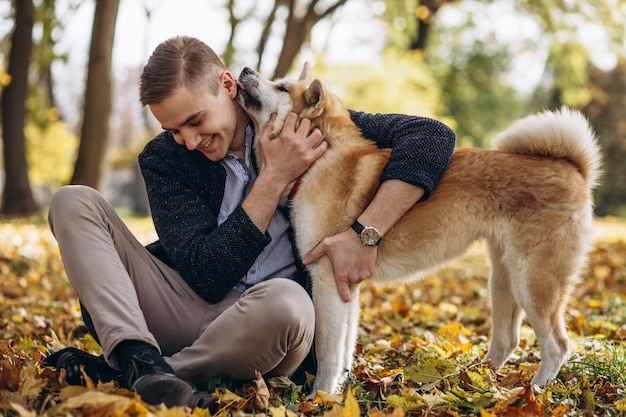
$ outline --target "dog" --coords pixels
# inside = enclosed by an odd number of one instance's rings
[[[456,148],[441,181],[427,200],[416,204],[386,233],[379,246],[372,282],[387,285],[414,280],[440,268],[461,255],[477,240],[486,240],[491,267],[489,282],[492,313],[492,334],[486,358],[494,369],[500,368],[519,343],[519,330],[524,312],[536,335],[541,349],[542,362],[532,382],[541,387],[554,378],[571,353],[563,313],[592,243],[593,192],[600,175],[601,156],[596,137],[586,118],[577,112],[564,107],[556,111],[545,111],[520,119],[494,139],[493,149]],[[298,191],[289,202],[287,196],[292,187],[286,189],[280,204],[290,204],[290,214],[298,252],[303,257],[325,237],[347,230],[365,208],[379,186],[379,179],[389,156],[389,149],[379,149],[374,142],[363,137],[340,100],[318,79],[311,80],[309,64],[305,64],[299,79],[271,81],[246,67],[238,78],[237,100],[250,116],[256,132],[255,147],[257,162],[261,161],[257,141],[272,113],[278,114],[270,137],[279,133],[286,115],[292,111],[311,120],[312,126],[320,129],[329,149],[299,179]],[[352,365],[360,313],[359,284],[351,286],[351,301],[344,303],[338,296],[331,261],[323,256],[314,264],[307,266],[312,282],[312,295],[316,317],[315,350],[318,366],[313,391],[338,392]]]

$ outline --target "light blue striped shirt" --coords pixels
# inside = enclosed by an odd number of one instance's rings
[[[265,280],[278,277],[292,278],[296,270],[292,247],[288,234],[289,221],[279,210],[275,211],[268,228],[268,233],[272,239],[257,258],[252,266],[234,288],[241,293],[253,285]],[[256,169],[252,164],[252,143],[254,136],[253,128],[248,125],[245,135],[245,154],[243,160],[232,154],[228,154],[220,162],[226,170],[225,192],[218,217],[218,224],[223,223],[228,217],[241,203],[247,195],[257,177]]]

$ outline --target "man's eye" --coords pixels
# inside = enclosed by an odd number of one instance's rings
[[[190,122],[190,124],[192,127],[196,127],[202,124],[202,119],[192,122]]]
[[[288,92],[287,88],[285,86],[281,85],[280,84],[277,88],[278,91],[284,92]]]

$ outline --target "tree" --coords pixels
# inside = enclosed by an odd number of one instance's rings
[[[391,30],[389,36],[389,43],[394,46],[413,51],[424,51],[429,41],[432,26],[435,21],[436,14],[442,8],[455,0],[404,0],[400,1],[394,0],[392,1],[386,1],[386,8],[385,13],[387,21],[391,22]]]
[[[26,100],[28,92],[28,78],[32,48],[32,31],[34,23],[35,8],[32,0],[20,0],[15,2],[15,23],[8,63],[9,84],[3,89],[1,101],[2,130],[5,170],[6,175],[2,203],[2,214],[12,216],[29,215],[38,211],[38,207],[34,200],[28,177],[28,167],[26,159],[26,150],[24,128],[26,112]]]
[[[239,14],[235,11],[241,9],[236,0],[228,0],[227,5],[231,30],[230,38],[225,51],[222,56],[226,65],[231,66],[235,53],[235,38],[242,22],[252,20],[258,20],[261,25],[261,31],[256,49],[257,61],[257,69],[261,68],[263,62],[267,57],[266,46],[271,35],[278,34],[282,31],[282,47],[275,65],[272,78],[281,78],[285,76],[309,35],[315,24],[331,15],[349,0],[336,0],[332,1],[312,0],[305,2],[301,0],[274,0],[266,13],[258,12],[258,5],[254,1],[248,10]],[[285,16],[281,21],[280,16]]]
[[[596,214],[602,216],[609,214],[618,215],[624,215],[624,209],[626,205],[626,166],[624,162],[626,154],[626,146],[624,140],[626,136],[626,118],[624,110],[626,106],[626,58],[621,56],[615,68],[609,71],[603,71],[592,65],[588,70],[591,87],[591,100],[583,110],[596,130],[603,150],[604,159],[602,168],[604,173],[596,194]]]
[[[95,9],[86,82],[84,112],[78,156],[71,181],[72,184],[83,184],[99,189],[107,142],[110,130],[109,126],[112,104],[112,53],[115,27],[119,5],[119,0],[97,0]]]

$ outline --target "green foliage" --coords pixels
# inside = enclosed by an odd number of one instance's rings
[[[595,380],[599,378],[603,378],[613,385],[622,385],[626,384],[626,377],[623,370],[626,369],[626,348],[623,343],[616,343],[600,339],[590,339],[585,346],[585,359],[577,358],[569,361],[564,371],[576,374],[580,380],[583,376],[589,380]]]
[[[587,70],[590,60],[589,53],[578,42],[568,42],[566,43],[556,43],[551,45],[550,54],[547,65],[553,72],[553,87],[559,94],[559,100],[561,103],[574,108],[582,108],[590,102],[591,98],[591,92],[589,88],[589,79]]]
[[[441,96],[438,84],[425,65],[422,55],[418,52],[403,52],[396,50],[386,50],[378,62],[369,62],[364,64],[335,66],[327,65],[322,60],[313,70],[313,76],[325,80],[331,90],[341,98],[348,108],[373,113],[402,113],[423,116],[434,117],[449,123],[454,123],[445,117],[446,111],[442,104]]]
[[[35,113],[31,112],[31,120],[26,124],[25,133],[27,140],[27,157],[29,165],[29,177],[32,185],[46,187],[53,190],[68,182],[71,176],[76,152],[78,148],[79,139],[69,131],[65,123],[59,120],[56,109],[40,110]]]
[[[427,62],[440,86],[443,100],[450,115],[455,118],[459,146],[488,147],[492,137],[503,130],[515,119],[527,113],[527,102],[504,78],[511,66],[511,57],[505,46],[476,40],[469,45],[465,45],[464,30],[456,32],[441,33],[427,50]],[[449,53],[444,51],[449,49]]]
[[[392,48],[409,49],[412,38],[417,31],[418,21],[416,15],[419,5],[420,0],[395,0],[385,2],[385,11],[384,15],[387,22],[389,22],[387,36],[387,43]]]

